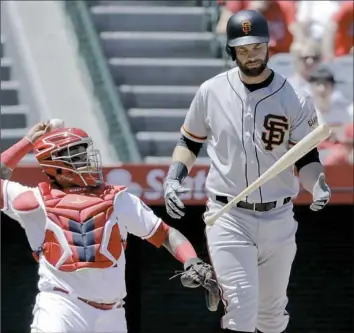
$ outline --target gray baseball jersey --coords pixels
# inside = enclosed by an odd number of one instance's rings
[[[207,152],[212,161],[206,183],[206,188],[208,192],[215,195],[234,196],[238,194],[255,180],[270,167],[293,145],[302,139],[317,126],[316,110],[309,96],[304,92],[296,91],[281,74],[275,73],[274,79],[269,86],[252,92],[247,89],[240,80],[238,67],[218,75],[204,82],[198,90],[192,102],[181,130],[182,134],[193,141],[202,142],[208,141]],[[248,202],[269,202],[297,196],[299,185],[294,173],[294,167],[290,167],[255,191],[247,198]]]

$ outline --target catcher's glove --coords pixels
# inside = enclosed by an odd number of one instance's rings
[[[215,278],[214,272],[211,265],[208,264],[197,258],[194,258],[187,261],[184,265],[184,272],[178,274],[173,277],[180,275],[182,285],[188,288],[196,288],[200,286],[205,287],[205,296],[207,308],[212,312],[217,311],[220,298],[220,293],[218,285]]]

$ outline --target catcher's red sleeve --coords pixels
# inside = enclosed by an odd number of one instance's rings
[[[169,225],[168,225],[162,221],[159,226],[155,233],[149,238],[146,240],[158,248],[162,246],[168,235],[169,229],[170,229]]]
[[[1,180],[0,189],[0,209],[3,209],[5,205],[4,198],[4,191],[6,191],[5,186],[5,182],[2,178]]]
[[[193,258],[197,258],[197,255],[194,248],[191,243],[187,240],[180,245],[176,248],[175,253],[175,258],[181,262],[182,263],[184,263]]]
[[[22,139],[9,148],[5,151],[1,153],[1,163],[2,163],[8,167],[13,170],[19,162],[25,155],[31,151],[32,147],[32,143],[26,138],[22,138]]]

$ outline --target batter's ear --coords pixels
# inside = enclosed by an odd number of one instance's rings
[[[231,47],[226,43],[225,50],[226,52],[232,59],[234,61],[236,60],[235,49]]]

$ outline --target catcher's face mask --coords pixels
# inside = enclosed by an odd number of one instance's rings
[[[62,129],[49,133],[35,144],[35,153],[38,160],[45,173],[63,187],[78,186],[97,186],[103,182],[102,166],[99,151],[93,148],[93,141],[82,129],[69,128],[67,129]]]

